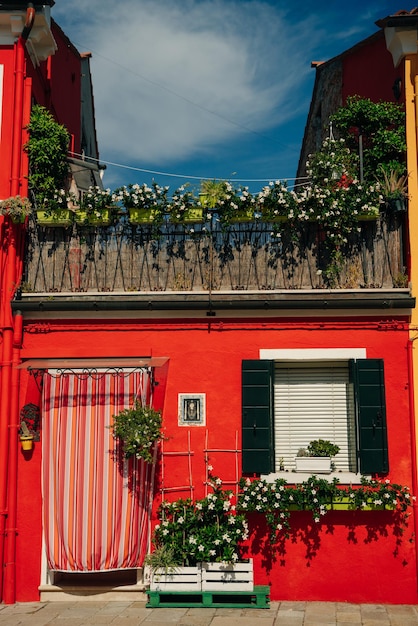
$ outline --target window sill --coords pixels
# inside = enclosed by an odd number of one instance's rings
[[[265,481],[271,483],[278,479],[284,479],[290,484],[299,484],[309,479],[312,475],[312,473],[290,472],[283,471],[260,476],[260,479]],[[361,484],[361,479],[364,477],[370,479],[370,476],[364,476],[358,473],[350,472],[333,472],[329,474],[316,474],[317,478],[324,479],[331,483],[336,477],[341,485],[348,484],[356,485],[357,484]]]

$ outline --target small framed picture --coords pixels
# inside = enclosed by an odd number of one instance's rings
[[[200,426],[205,425],[206,421],[205,406],[205,394],[178,394],[178,422],[180,426]]]

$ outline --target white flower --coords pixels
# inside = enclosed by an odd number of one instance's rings
[[[200,544],[198,547],[198,551],[203,552],[205,548],[204,545]]]

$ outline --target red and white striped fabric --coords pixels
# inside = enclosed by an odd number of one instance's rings
[[[137,373],[85,375],[81,377],[72,373],[59,375],[52,371],[44,376],[42,426],[44,533],[49,570],[78,572],[85,571],[103,571],[139,567],[142,563],[148,547],[153,489],[153,465],[136,459],[125,460],[117,446],[111,431],[112,416],[133,403],[136,396],[146,399],[149,393],[149,376],[146,371]]]

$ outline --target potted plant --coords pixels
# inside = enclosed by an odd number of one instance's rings
[[[310,442],[305,450],[305,448],[300,448],[295,459],[296,467],[296,472],[321,473],[331,473],[332,469],[332,459],[340,450],[339,446],[327,440],[319,439]]]
[[[29,133],[29,139],[25,146],[29,159],[30,170],[28,180],[39,223],[59,226],[71,224],[71,215],[67,205],[71,195],[67,192],[69,179],[69,166],[67,158],[70,136],[66,128],[56,122],[52,115],[46,108],[36,104],[32,109],[30,121],[27,129]]]
[[[28,427],[24,421],[21,421],[20,428],[19,437],[21,444],[22,450],[27,451],[31,450],[33,446],[34,436],[30,431]]]
[[[12,197],[10,197],[5,200],[0,201],[0,214],[4,216],[8,216],[15,223],[24,223],[27,216],[29,216],[32,210],[31,204],[28,198],[19,195]]]
[[[256,198],[257,206],[261,214],[261,219],[270,222],[283,222],[294,216],[297,203],[297,197],[294,191],[288,191],[286,182],[282,182],[278,180],[264,187],[258,194]]]
[[[118,414],[113,416],[113,423],[110,427],[113,431],[113,436],[121,441],[125,458],[135,457],[151,463],[154,461],[154,445],[165,438],[162,432],[162,413],[147,405],[143,406],[137,399],[131,408],[127,408],[123,410]]]
[[[201,187],[199,197],[200,204],[204,207],[211,209],[215,209],[218,205],[220,201],[224,198],[227,193],[228,188],[226,181],[220,180],[221,181],[213,180],[203,180],[201,183]]]
[[[255,197],[249,192],[248,187],[244,187],[234,188],[229,182],[225,182],[225,192],[220,198],[217,204],[216,208],[220,222],[224,227],[234,223],[247,222],[251,222],[255,220],[256,201]]]
[[[240,559],[241,545],[248,535],[248,530],[244,514],[236,514],[232,491],[222,490],[222,482],[219,478],[210,476],[209,484],[214,491],[201,500],[181,499],[171,503],[163,502],[158,510],[159,522],[154,530],[153,541],[156,551],[163,549],[169,551],[172,562],[176,564],[174,570],[168,573],[169,579],[162,580],[163,571],[158,574],[158,580],[151,584],[151,591],[157,584],[161,590],[163,581],[181,591],[185,582],[190,582],[190,577],[194,578],[194,585],[204,590],[225,589],[230,585],[237,590],[247,590],[252,583],[252,561],[248,561],[238,566]]]
[[[97,186],[91,186],[88,190],[83,193],[76,209],[75,216],[76,222],[84,224],[99,225],[106,225],[110,224],[112,216],[112,210],[115,204],[116,196],[112,193],[110,189],[103,189]]]
[[[187,185],[183,185],[174,191],[171,200],[168,204],[168,211],[171,221],[175,223],[198,223],[203,221],[203,206],[200,204],[192,191],[186,189]]]
[[[382,180],[380,182],[384,199],[389,209],[395,212],[401,212],[406,211],[408,195],[407,191],[408,187],[407,183],[408,179],[408,175],[401,175],[395,170],[388,170],[382,167],[380,170],[382,176]]]
[[[22,449],[26,451],[32,449],[34,441],[39,441],[40,437],[39,429],[40,415],[39,407],[32,403],[29,403],[22,407],[20,414],[20,421],[19,438],[21,442]]]
[[[129,215],[129,219],[132,224],[151,224],[156,227],[160,226],[164,222],[164,217],[167,211],[167,196],[169,188],[168,186],[163,187],[154,182],[151,187],[146,184],[131,184],[119,188],[115,190],[116,198],[127,210]]]

